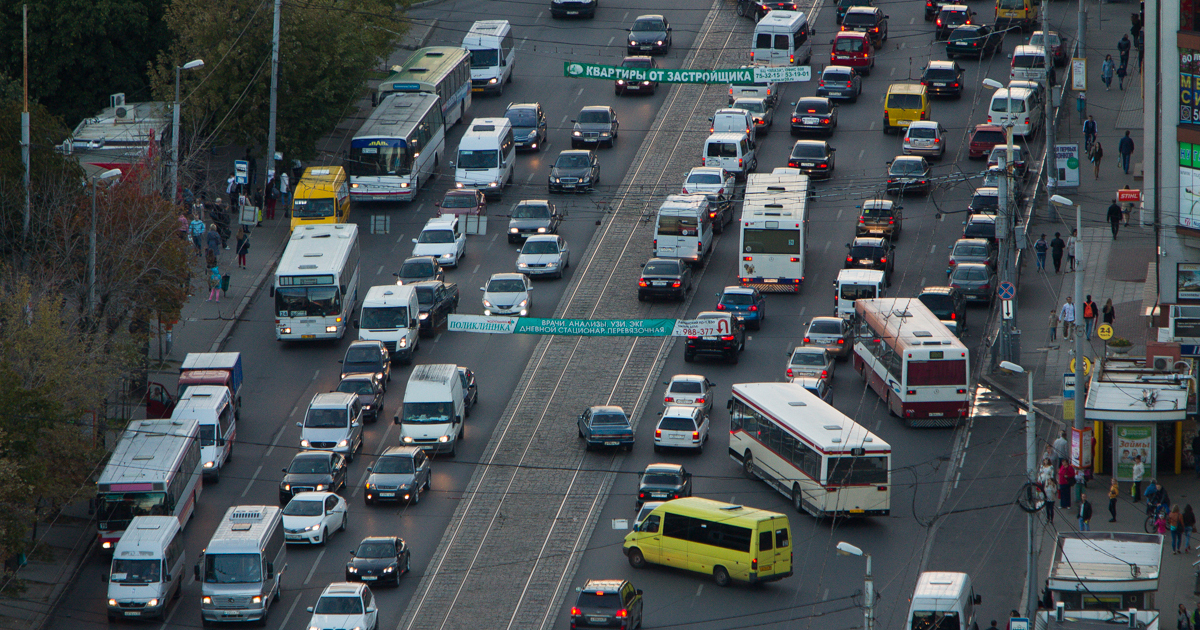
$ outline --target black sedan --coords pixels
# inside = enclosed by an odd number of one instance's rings
[[[410,552],[404,540],[398,537],[373,537],[364,538],[356,550],[351,551],[352,559],[346,564],[345,575],[346,581],[379,582],[388,582],[398,588],[401,576],[408,573],[410,569]]]
[[[664,501],[679,498],[692,496],[692,473],[688,472],[682,465],[669,463],[651,463],[639,476],[639,484],[636,507],[641,508],[642,504],[648,501]]]
[[[902,194],[912,192],[929,193],[932,185],[931,181],[932,169],[926,158],[919,156],[897,156],[889,165],[886,182],[886,193],[891,194]]]
[[[665,297],[683,301],[692,286],[693,280],[690,267],[681,259],[653,258],[643,266],[641,276],[639,280],[638,297],[639,301],[656,298]]]
[[[658,85],[657,81],[644,80],[642,81],[619,79],[615,81],[614,90],[615,94],[619,96],[631,92],[654,94]],[[653,57],[647,56],[628,56],[621,62],[621,67],[651,70],[658,67]]]
[[[373,422],[377,420],[383,408],[385,396],[385,388],[381,378],[372,373],[354,373],[344,376],[335,391],[342,393],[348,393],[357,395],[362,406],[364,417]]]
[[[809,140],[800,140],[794,144],[788,160],[788,167],[798,169],[813,178],[828,179],[832,177],[835,167],[834,154],[835,150],[827,141]]]
[[[627,45],[628,54],[646,53],[655,54],[653,53],[667,54],[671,46],[671,28],[664,16],[656,14],[638,16],[629,30]]]
[[[955,61],[930,60],[924,70],[921,77],[921,83],[926,86],[927,93],[932,96],[952,96],[960,99],[963,93],[964,69]]]
[[[974,56],[982,60],[984,56],[990,56],[1003,52],[1003,44],[1004,32],[994,31],[990,26],[979,24],[969,24],[956,27],[950,34],[946,42],[946,53],[948,59],[953,59],[957,56],[962,55]]]
[[[548,188],[549,193],[560,192],[588,192],[594,190],[595,185],[599,182],[600,168],[596,152],[589,150],[563,150],[550,170]]]
[[[877,237],[859,237],[846,245],[848,251],[843,268],[851,269],[855,268],[879,270],[885,273],[887,285],[891,286],[891,276],[895,266],[894,253],[894,247],[889,239]]]
[[[832,134],[838,123],[837,105],[828,98],[824,97],[804,97],[794,103],[794,109],[790,120],[792,136],[797,136],[803,133],[810,133],[814,132]]]
[[[436,258],[429,256],[416,256],[405,259],[399,271],[393,274],[398,280],[398,284],[410,284],[429,280],[444,281],[444,272]]]
[[[330,451],[307,451],[296,453],[288,467],[283,469],[284,476],[279,485],[279,500],[281,505],[286,505],[296,493],[310,491],[337,491],[345,487],[348,466],[344,457],[340,454]]]

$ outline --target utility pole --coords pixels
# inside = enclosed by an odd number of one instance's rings
[[[23,108],[21,116],[21,157],[24,169],[23,178],[24,196],[25,194],[22,237],[27,245],[31,224],[31,159],[30,155],[31,135],[31,123],[28,105],[28,31],[27,27],[28,5],[24,3],[23,8]]]
[[[1047,199],[1056,193],[1059,174],[1057,170],[1056,139],[1056,109],[1054,105],[1054,87],[1050,80],[1054,67],[1052,51],[1050,47],[1048,15],[1048,10],[1049,3],[1041,3],[1041,25],[1046,74],[1046,91],[1049,96],[1050,103],[1044,108],[1046,137],[1046,168],[1049,175],[1047,183]],[[1047,200],[1047,210],[1048,216],[1053,217],[1053,205]]]
[[[1009,361],[1002,361],[999,366],[1003,370],[1025,374],[1027,382],[1027,403],[1025,429],[1026,439],[1026,459],[1027,479],[1032,484],[1037,484],[1036,418],[1034,408],[1033,380],[1034,372]],[[1038,599],[1037,594],[1037,562],[1035,550],[1036,523],[1037,511],[1027,511],[1027,523],[1026,610],[1024,611],[1026,618],[1032,621],[1035,617]]]
[[[1012,92],[995,79],[984,79],[982,84],[997,90],[1006,89],[1006,115],[1003,123],[1006,129],[1006,150],[1003,158],[998,161],[998,193],[1000,206],[996,221],[996,235],[998,239],[1000,282],[1011,282],[1012,276],[1010,266],[1012,244],[1012,232],[1014,221],[1013,204],[1011,200],[1013,184],[1010,180],[1010,173],[1014,149],[1014,127],[1016,115],[1012,113]],[[999,360],[1004,361],[1012,361],[1020,358],[1011,356],[1015,354],[1012,336],[1012,319],[1001,319]],[[1017,316],[1015,300],[1013,306],[1013,317]]]
[[[1076,264],[1074,283],[1075,320],[1077,324],[1074,331],[1075,378],[1074,393],[1075,410],[1073,428],[1080,430],[1084,429],[1084,403],[1086,358],[1084,352],[1083,336],[1078,327],[1083,311],[1083,285],[1084,259],[1080,255],[1080,248],[1079,241],[1083,237],[1082,228],[1082,204],[1076,204],[1076,236],[1075,240],[1076,252],[1075,260]],[[1081,453],[1080,462],[1084,461]]]
[[[272,172],[275,176],[277,182],[279,175],[276,171],[275,149],[276,145],[279,66],[281,18],[281,6],[282,0],[274,0],[274,7],[272,50],[270,99],[269,106],[269,122],[266,163],[267,174],[264,178],[265,183]],[[264,191],[264,199],[267,196]]]

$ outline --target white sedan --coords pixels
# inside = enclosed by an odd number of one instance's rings
[[[315,606],[306,608],[312,615],[308,628],[354,628],[358,630],[378,630],[378,608],[372,592],[366,584],[346,582],[335,582],[328,585],[321,594]]]
[[[527,316],[532,308],[532,293],[533,288],[528,276],[522,273],[497,273],[492,275],[486,286],[480,288],[484,293],[482,300],[485,315],[512,315]]]
[[[295,495],[283,510],[282,522],[287,543],[301,543],[325,545],[330,531],[336,530],[340,531],[346,528],[348,516],[347,504],[341,496],[331,492],[302,492]]]
[[[520,250],[516,263],[517,271],[530,276],[541,276],[548,275],[559,278],[563,277],[564,270],[569,267],[569,248],[566,241],[562,236],[555,234],[543,234],[529,236],[524,245]]]

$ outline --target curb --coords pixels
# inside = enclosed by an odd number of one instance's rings
[[[267,276],[277,265],[282,253],[290,239],[284,239],[252,284],[238,304],[230,318],[225,324],[210,347],[209,352],[218,352],[231,334],[234,328],[241,318],[251,301],[256,296]]]
[[[89,541],[82,553],[78,556],[78,562],[65,582],[59,582],[56,586],[58,593],[52,597],[48,610],[43,616],[40,622],[33,626],[33,630],[43,630],[53,616],[53,612],[57,609],[71,586],[75,584],[87,560],[93,552],[95,546],[99,539],[95,536],[89,536]]]

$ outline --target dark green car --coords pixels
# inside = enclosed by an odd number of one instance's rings
[[[946,43],[946,53],[948,59],[953,59],[957,56],[964,55],[976,57],[981,60],[985,56],[991,56],[997,53],[1002,53],[1004,33],[995,31],[987,25],[975,24],[967,24],[955,28],[951,33]]]

